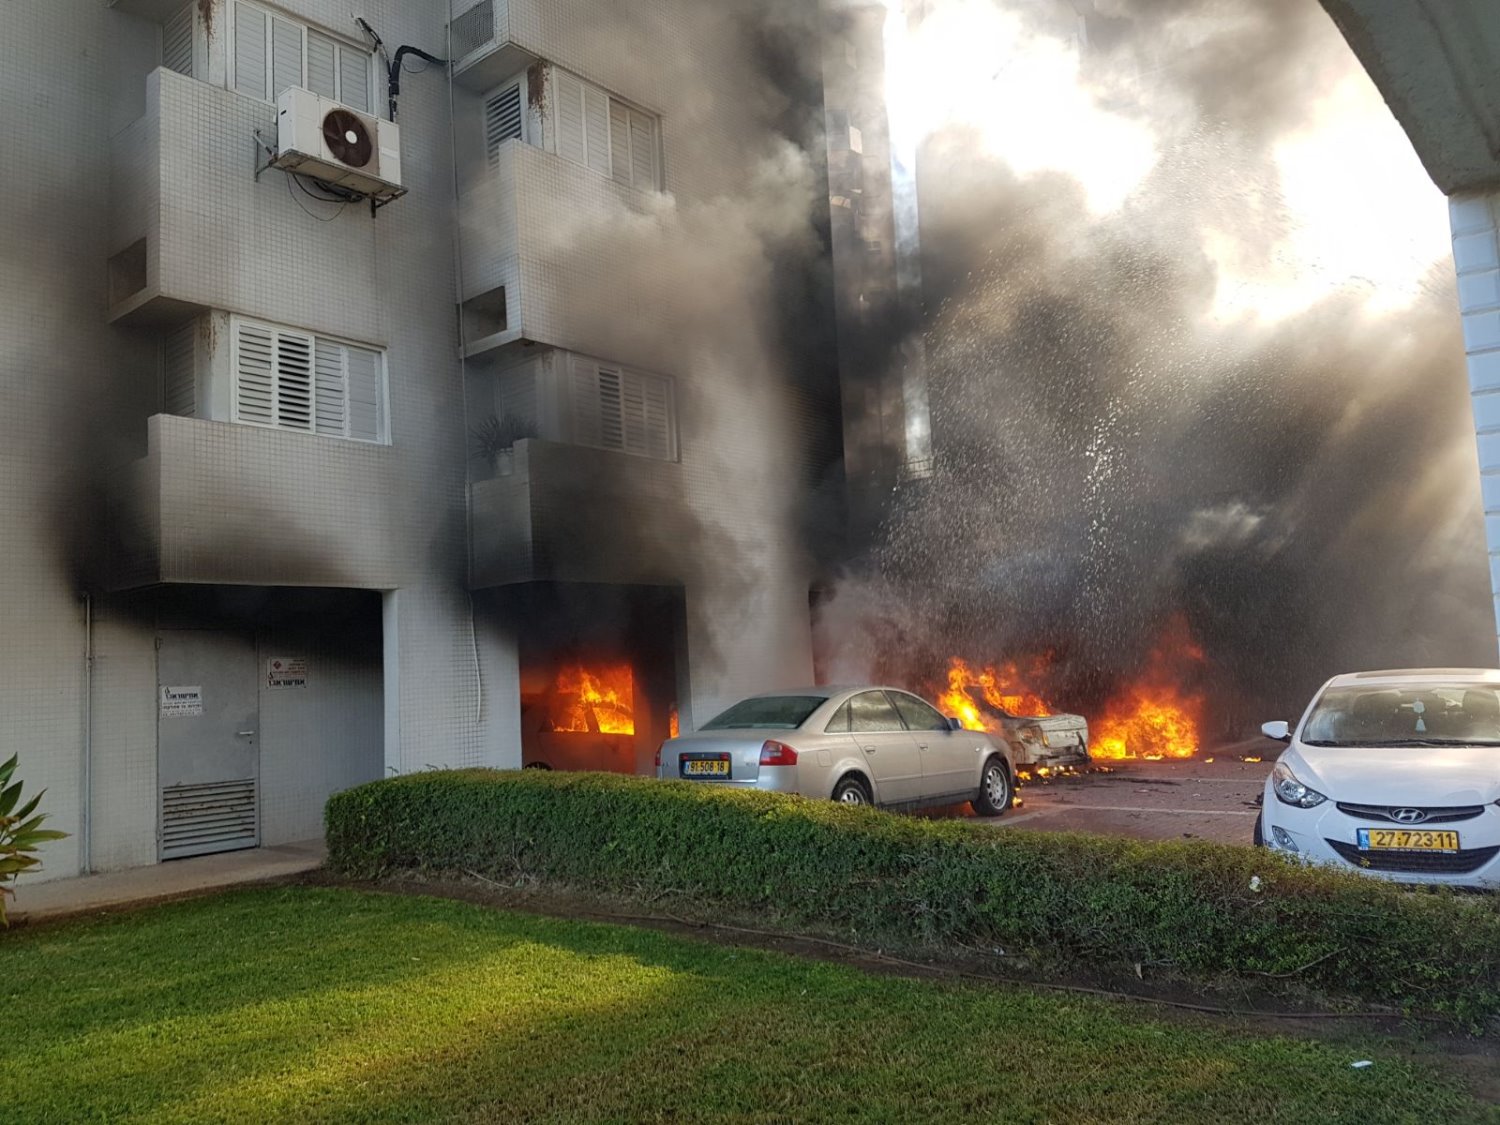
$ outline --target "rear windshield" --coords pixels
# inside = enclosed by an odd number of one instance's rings
[[[753,698],[740,702],[702,726],[700,730],[766,729],[796,729],[826,700],[821,697],[799,696]]]
[[[1500,745],[1500,696],[1494,686],[1435,682],[1390,688],[1355,686],[1328,689],[1318,700],[1300,737],[1305,744],[1319,746]]]

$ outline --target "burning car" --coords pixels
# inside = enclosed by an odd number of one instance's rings
[[[968,729],[984,731],[1003,738],[1010,748],[1012,761],[1020,769],[1052,768],[1085,764],[1089,759],[1087,719],[1079,715],[1053,712],[1040,697],[1020,686],[1020,674],[1014,664],[975,669],[956,657],[948,668],[947,689],[938,696],[939,707],[956,716]]]
[[[947,718],[925,701],[900,689],[869,685],[856,687],[817,687],[752,697],[738,703],[691,734],[666,740],[657,755],[657,777],[797,794],[851,804],[903,809],[970,803],[980,816],[1001,816],[1011,805],[1015,778],[1009,746],[983,732],[967,730],[958,718]]]
[[[1322,687],[1295,730],[1285,722],[1265,723],[1266,736],[1289,744],[1266,781],[1262,815],[1256,822],[1255,842],[1306,860],[1410,883],[1440,883],[1500,889],[1500,671],[1410,670],[1337,676]]]

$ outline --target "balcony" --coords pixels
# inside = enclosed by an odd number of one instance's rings
[[[680,366],[680,342],[693,326],[673,319],[701,306],[701,296],[682,292],[682,275],[672,264],[691,249],[673,244],[672,239],[686,237],[652,215],[653,195],[624,186],[579,165],[515,139],[502,144],[487,174],[460,197],[459,213],[463,245],[462,294],[466,313],[489,303],[490,315],[465,318],[485,326],[467,333],[467,354],[471,357],[522,341],[548,344],[653,370],[674,371]]]
[[[388,589],[400,585],[399,548],[403,531],[392,510],[390,482],[395,478],[395,450],[387,447],[158,414],[148,420],[148,454],[116,474],[109,499],[109,587],[117,591],[167,583],[207,583]]]
[[[476,589],[536,581],[682,585],[696,548],[697,524],[686,506],[681,464],[538,440],[522,440],[515,445],[508,474],[471,484],[472,586]]]
[[[131,326],[161,325],[206,309],[234,309],[272,321],[372,343],[384,340],[379,318],[375,222],[365,207],[328,205],[298,195],[292,181],[279,171],[255,177],[257,134],[276,144],[276,107],[162,68],[148,74],[144,114],[111,141],[111,223],[108,316],[112,323]]]

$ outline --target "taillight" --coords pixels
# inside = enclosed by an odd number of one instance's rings
[[[662,764],[662,748],[660,745],[655,752],[654,763],[655,768],[660,769]]]
[[[798,755],[796,750],[780,742],[767,740],[762,746],[760,756],[760,766],[793,766],[797,764]]]

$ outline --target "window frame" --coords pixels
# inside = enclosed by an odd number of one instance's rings
[[[355,111],[383,119],[379,95],[377,71],[374,54],[357,42],[320,26],[315,26],[293,14],[255,0],[231,0],[225,10],[225,83],[230,92],[275,106],[279,95],[274,89],[273,19],[281,19],[298,27],[300,34],[300,71],[298,88],[308,89],[309,56],[308,45],[310,33],[315,33],[333,42],[336,50],[334,67],[335,95],[330,99]],[[260,13],[266,24],[266,57],[265,86],[267,97],[262,99],[238,89],[238,10],[239,6]],[[343,77],[340,52],[353,49],[366,59],[367,88],[366,94],[368,110],[352,105],[343,99]]]
[[[679,463],[681,452],[675,378],[573,352],[566,352],[562,361],[562,371],[567,434],[570,444],[666,463]],[[632,449],[629,439],[632,421],[626,409],[631,397],[627,392],[628,380],[638,380],[643,392],[648,384],[656,382],[664,391],[666,456],[660,457],[645,449]],[[585,440],[585,427],[580,424],[583,404],[578,394],[580,365],[589,371],[591,384],[595,389],[593,401],[589,405],[599,409],[598,429],[600,441]],[[607,373],[617,379],[617,420],[622,442],[618,445],[606,444],[603,439],[606,427],[604,396],[598,390],[601,379]],[[648,401],[643,393],[641,402]],[[649,436],[649,428],[642,433]]]
[[[390,446],[392,442],[388,349],[366,343],[251,317],[231,315],[229,325],[229,417],[232,424],[364,445]],[[241,329],[248,326],[279,337],[284,334],[309,340],[309,373],[308,396],[311,428],[305,429],[241,417],[240,377],[241,373]],[[353,436],[347,354],[344,363],[345,375],[343,393],[344,434],[320,433],[317,427],[317,349],[320,344],[356,349],[376,355],[379,370],[377,384],[379,419],[379,434],[375,441]]]
[[[912,693],[898,690],[889,690],[885,692],[909,731],[936,732],[951,730],[947,718],[934,706]],[[903,712],[901,702],[904,698],[920,706],[923,710],[936,716],[940,725],[931,727],[913,727],[907,715]]]
[[[529,109],[529,81],[528,74],[524,71],[497,84],[485,92],[480,99],[481,107],[480,133],[486,156],[486,166],[493,169],[498,161],[500,146],[513,139],[535,147],[536,143],[532,136],[533,130]],[[520,129],[520,137],[504,139],[491,148],[489,133],[489,105],[498,94],[515,88],[518,93]]]

